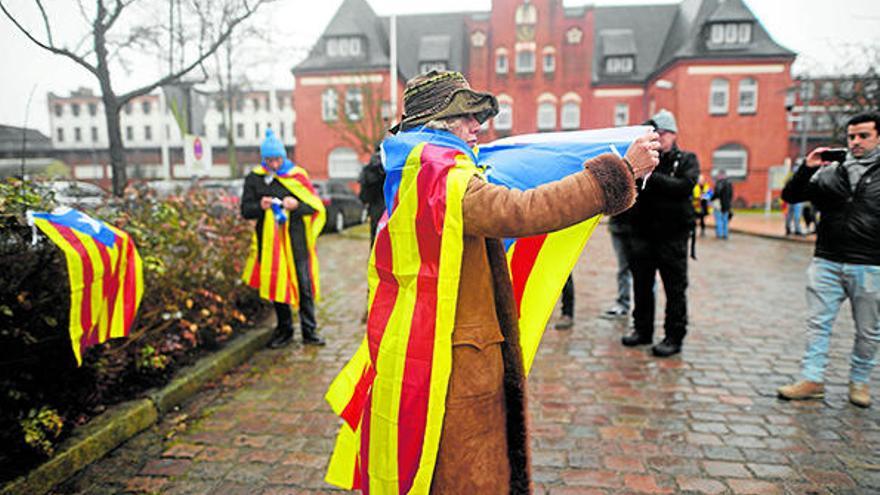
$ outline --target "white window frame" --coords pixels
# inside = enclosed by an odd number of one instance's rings
[[[730,90],[730,84],[728,80],[723,78],[716,78],[711,81],[709,95],[709,111],[710,115],[720,115],[727,114],[729,110]],[[723,104],[716,100],[716,96],[723,96]]]
[[[563,101],[560,113],[560,123],[563,130],[580,129],[580,103],[577,101],[571,100],[569,101]]]
[[[542,57],[542,69],[545,74],[551,74],[555,73],[556,69],[556,59],[554,51],[544,50]]]
[[[333,88],[327,88],[322,93],[321,102],[322,100],[322,119],[326,122],[334,122],[338,120],[338,92]]]
[[[629,125],[629,104],[625,103],[616,103],[614,111],[614,126],[620,127]]]
[[[557,125],[556,120],[556,103],[549,101],[540,101],[537,106],[537,127],[539,131],[546,131],[555,130]]]
[[[739,81],[738,94],[738,113],[743,114],[753,114],[757,113],[758,103],[758,81],[753,78],[746,78]],[[751,96],[750,104],[746,100],[748,96]]]
[[[536,67],[535,50],[531,48],[523,48],[516,50],[516,73],[519,74],[534,73]],[[528,58],[524,59],[520,57],[526,55],[530,55],[530,63]]]
[[[499,102],[499,113],[493,118],[494,128],[499,131],[508,131],[512,129],[513,125],[513,107],[511,102]]]
[[[719,169],[716,165],[717,159],[726,160],[740,160],[741,166],[737,168],[722,167],[721,169],[725,170],[727,176],[733,179],[745,179],[748,173],[748,151],[742,146],[738,144],[729,144],[720,147],[713,151],[712,156],[712,174],[714,177]]]
[[[362,165],[358,160],[357,153],[352,148],[346,147],[336,147],[328,155],[328,176],[332,179],[357,179]]]
[[[345,104],[345,113],[348,120],[353,121],[358,121],[362,119],[364,114],[363,101],[363,90],[359,87],[350,87],[346,89]]]
[[[507,74],[509,71],[509,65],[508,52],[502,49],[496,50],[495,59],[495,70],[496,74]]]
[[[617,56],[615,57],[607,57],[605,60],[605,70],[606,74],[630,74],[634,72],[635,66],[634,56]]]
[[[432,70],[445,71],[448,67],[446,61],[432,61],[428,62],[420,62],[419,73],[424,74]]]

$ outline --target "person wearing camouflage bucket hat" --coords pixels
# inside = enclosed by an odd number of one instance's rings
[[[384,186],[386,211],[380,224],[369,264],[371,300],[363,344],[325,396],[344,422],[324,480],[341,487],[375,493],[492,494],[527,494],[532,492],[523,350],[520,345],[519,312],[502,239],[536,236],[568,228],[600,213],[613,214],[629,208],[636,198],[635,180],[650,172],[658,161],[657,134],[649,132],[631,142],[624,158],[608,152],[577,163],[570,175],[522,191],[487,181],[475,149],[480,126],[499,112],[496,97],[474,90],[459,72],[432,71],[408,81],[404,95],[404,115],[380,146],[386,175]],[[554,164],[536,162],[535,167]]]
[[[481,124],[498,114],[498,103],[496,98],[489,93],[478,92],[471,89],[469,83],[460,72],[433,70],[408,81],[404,94],[404,113],[400,122],[391,129],[392,133],[413,128],[434,121],[439,121],[447,118],[471,115]]]

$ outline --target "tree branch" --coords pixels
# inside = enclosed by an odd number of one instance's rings
[[[0,8],[6,16],[16,27],[36,45],[52,53],[67,57],[83,67],[97,77],[99,76],[96,68],[81,57],[66,49],[62,48],[58,48],[51,44],[47,44],[37,39],[28,32],[12,15],[7,9],[5,5],[0,1]]]
[[[49,46],[54,46],[54,43],[51,30],[50,25],[47,14],[41,0],[36,0],[36,3],[40,11],[44,24],[46,30],[47,38]]]
[[[200,53],[197,59],[185,67],[175,72],[171,73],[152,83],[148,84],[119,96],[119,100],[121,105],[135,98],[149,93],[155,89],[178,79],[198,66],[219,48],[232,33],[235,27],[254,13],[257,9],[265,0],[260,0],[252,7],[248,6],[243,14],[233,19],[228,23],[227,27],[217,39],[212,43],[207,51]]]

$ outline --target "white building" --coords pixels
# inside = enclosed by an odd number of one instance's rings
[[[72,167],[74,178],[97,180],[109,179],[109,142],[103,104],[100,97],[87,88],[79,88],[68,96],[48,95],[52,145]],[[120,129],[127,156],[130,177],[151,178],[186,177],[182,161],[182,136],[161,92],[137,97],[125,105],[120,113]],[[266,128],[271,127],[287,146],[296,145],[292,132],[295,118],[291,90],[255,90],[244,93],[234,99],[233,123],[236,148],[248,161],[263,139]],[[223,99],[219,93],[200,93],[199,98],[205,109],[203,122],[193,126],[211,144],[214,166],[210,175],[218,177],[229,177],[226,150],[227,139],[223,113]]]

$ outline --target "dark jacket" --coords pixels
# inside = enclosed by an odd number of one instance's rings
[[[258,175],[252,172],[245,179],[240,207],[242,216],[247,219],[257,220],[256,229],[258,249],[261,245],[261,237],[263,225],[264,212],[260,205],[261,197],[268,196],[282,199],[291,195],[300,201],[298,208],[289,212],[288,225],[294,258],[298,261],[309,259],[304,226],[301,220],[302,216],[311,214],[316,211],[294,195],[278,181],[274,179],[267,185],[265,180],[267,176]]]
[[[360,201],[368,206],[370,216],[378,219],[384,211],[385,207],[384,196],[384,190],[385,172],[382,165],[380,152],[376,151],[371,157],[369,163],[362,168],[359,178],[360,189],[359,196]]]
[[[853,193],[846,169],[839,165],[816,167],[801,166],[785,186],[781,198],[789,204],[811,201],[822,216],[818,226],[815,256],[837,262],[859,264],[880,265],[880,159],[866,170]]]
[[[719,199],[721,206],[721,211],[726,213],[730,211],[733,197],[733,187],[728,178],[722,178],[717,181],[712,196],[712,200]]]
[[[642,189],[642,180],[637,181],[639,193],[630,217],[634,235],[657,238],[676,237],[686,233],[693,228],[696,216],[692,203],[692,193],[700,172],[698,160],[695,154],[674,147],[667,153],[661,154],[659,164],[654,170]]]

